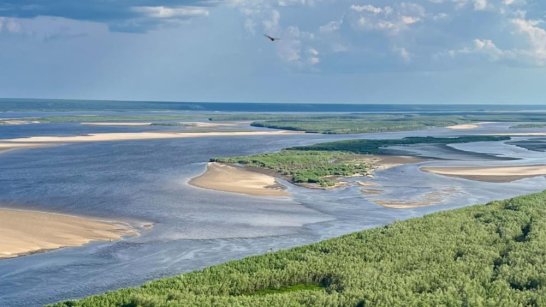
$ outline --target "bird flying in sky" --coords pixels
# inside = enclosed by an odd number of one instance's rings
[[[276,41],[281,39],[279,38],[273,37],[269,35],[265,34],[263,35],[271,41],[271,42],[275,42]]]

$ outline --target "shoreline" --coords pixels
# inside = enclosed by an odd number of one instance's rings
[[[137,229],[125,222],[72,215],[39,211],[7,208],[1,207],[0,212],[0,260],[13,258],[45,252],[67,247],[78,247],[93,242],[121,240],[125,237],[139,236]]]
[[[204,173],[189,180],[187,183],[195,187],[224,192],[243,194],[251,196],[281,197],[290,195],[281,184],[277,183],[277,178],[274,176],[250,170],[240,167],[214,162],[209,162]]]
[[[272,136],[285,135],[302,134],[299,132],[281,130],[279,131],[255,131],[207,132],[146,132],[124,133],[102,133],[74,136],[36,136],[24,138],[4,139],[0,139],[0,149],[5,148],[11,149],[20,148],[26,148],[39,147],[49,145],[57,145],[67,143],[100,142],[119,141],[147,140],[166,139],[198,138],[203,137],[226,137],[249,136]]]
[[[495,183],[502,183],[511,182],[522,179],[542,176],[546,176],[546,165],[515,165],[510,166],[500,166],[478,167],[421,167],[420,170],[426,172],[444,176],[461,178],[471,180]]]

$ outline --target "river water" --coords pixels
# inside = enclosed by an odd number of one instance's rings
[[[149,280],[194,270],[230,260],[304,244],[441,210],[456,208],[543,190],[546,186],[546,178],[538,177],[507,183],[487,183],[439,176],[421,172],[418,165],[406,165],[378,172],[373,181],[385,191],[381,196],[365,196],[356,184],[331,191],[311,190],[287,184],[292,198],[262,198],[200,189],[187,185],[188,180],[204,171],[207,161],[214,156],[241,155],[279,150],[286,147],[349,138],[397,138],[407,136],[447,136],[508,131],[509,124],[488,124],[477,130],[430,129],[425,131],[358,135],[318,135],[310,134],[257,137],[210,137],[186,139],[83,143],[0,153],[0,205],[7,207],[31,209],[122,220],[139,227],[147,223],[153,223],[153,229],[141,228],[141,235],[115,242],[103,242],[0,261],[0,306],[32,306],[85,296],[123,287],[138,285]],[[546,164],[546,157],[543,153],[516,146],[517,142],[544,142],[539,138],[522,137],[509,142],[460,144],[444,147],[409,147],[392,149],[408,153],[454,160],[423,162],[428,165],[457,165],[461,160],[478,165],[514,163],[506,158],[519,158],[518,163]],[[0,127],[1,139],[37,135],[65,135],[98,132],[112,132],[149,130],[141,127],[98,127],[75,124],[47,124]],[[424,194],[442,192],[443,198],[432,206],[410,209],[390,209],[373,204],[376,199],[412,199]],[[372,180],[368,178],[352,178],[352,180]]]

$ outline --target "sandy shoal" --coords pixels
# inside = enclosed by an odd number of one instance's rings
[[[88,218],[35,211],[6,209],[0,208],[0,259],[4,258],[8,258],[30,254],[65,247],[81,246],[92,241],[117,240],[125,236],[137,235],[137,232],[127,224],[119,222],[102,221]]]
[[[422,167],[421,170],[432,173],[442,175],[462,178],[479,181],[492,182],[509,182],[525,178],[540,176],[546,175],[546,165],[529,165],[527,166],[509,166],[487,167]]]
[[[150,122],[83,122],[80,124],[84,125],[99,126],[149,126],[153,124]]]
[[[256,196],[287,196],[290,194],[281,188],[283,187],[278,184],[275,177],[261,173],[250,171],[243,168],[236,167],[218,163],[209,163],[205,173],[189,181],[189,183],[194,186],[202,188],[226,192],[230,192]]]
[[[147,132],[125,133],[103,133],[74,136],[37,136],[25,138],[4,139],[0,139],[0,148],[4,147],[15,148],[53,144],[85,142],[118,141],[143,140],[162,139],[192,138],[207,137],[225,137],[248,136],[264,136],[285,135],[296,134],[301,132],[285,131],[244,131],[236,132],[199,132],[194,133],[174,132]]]
[[[453,130],[466,130],[479,128],[479,125],[477,124],[461,124],[457,125],[449,126],[446,128]]]

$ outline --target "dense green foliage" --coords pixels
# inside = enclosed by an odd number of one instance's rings
[[[546,306],[546,192],[503,201],[496,201],[486,205],[433,214],[379,228],[364,231],[306,246],[226,263],[200,271],[150,282],[139,288],[119,290],[77,301],[61,303],[56,306],[361,306]]]
[[[501,141],[510,140],[510,137],[500,136],[462,136],[460,137],[448,137],[444,138],[430,137],[409,137],[401,139],[380,139],[376,140],[372,139],[364,139],[339,141],[323,143],[307,146],[302,146],[290,148],[291,150],[312,151],[337,151],[350,152],[360,154],[381,154],[383,149],[388,146],[420,144],[450,144],[476,142],[493,141]]]
[[[396,131],[404,131],[424,129],[431,127],[444,127],[467,123],[488,121],[503,122],[542,121],[546,120],[546,113],[462,113],[460,114],[373,114],[323,115],[263,115],[254,119],[258,121],[252,122],[252,126],[280,129],[302,131],[313,133],[338,134],[379,132]],[[246,118],[252,118],[247,113]]]
[[[349,176],[359,174],[366,174],[370,169],[370,167],[362,156],[349,153],[335,152],[302,151],[286,150],[275,153],[271,153],[223,158],[215,158],[210,161],[223,163],[238,164],[253,167],[263,168],[272,170],[286,177],[293,182],[298,183],[305,183],[318,184],[322,186],[331,186],[336,182],[327,176]]]
[[[546,123],[535,123],[531,124],[521,124],[513,126],[509,127],[511,128],[516,129],[522,129],[539,128],[546,128]]]

